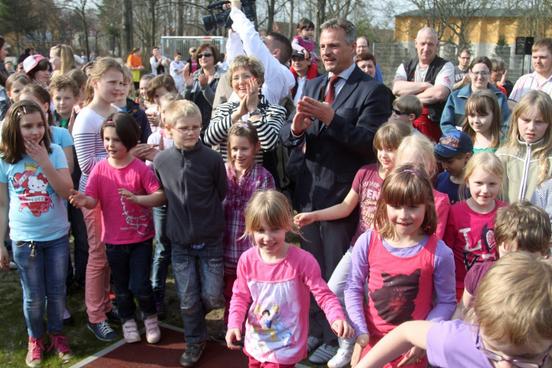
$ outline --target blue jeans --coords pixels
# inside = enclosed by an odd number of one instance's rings
[[[135,307],[134,298],[136,297],[141,310],[146,317],[151,315],[156,314],[156,309],[151,284],[149,279],[152,254],[152,239],[143,242],[130,244],[106,244],[106,252],[110,268],[116,295],[119,315],[122,321],[124,322],[135,317]]]
[[[165,294],[166,282],[168,272],[168,268],[171,260],[171,246],[166,234],[167,216],[167,205],[153,208],[153,216],[155,232],[155,248],[152,267],[151,278],[151,284],[153,289],[156,302],[163,302]]]
[[[203,244],[196,246],[172,245],[172,265],[176,283],[177,291],[179,297],[181,314],[184,326],[186,343],[195,344],[203,342],[208,338],[205,319],[205,315],[215,308],[224,307],[223,286],[223,273],[224,275],[222,245],[208,246]]]
[[[18,268],[23,292],[23,309],[28,335],[40,339],[45,333],[43,317],[45,306],[47,310],[47,329],[49,333],[58,334],[62,332],[66,293],[66,280],[69,249],[68,236],[49,241],[13,241],[12,245],[15,262]]]

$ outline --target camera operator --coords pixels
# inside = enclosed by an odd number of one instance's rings
[[[230,17],[233,23],[232,26],[233,33],[230,29],[226,48],[227,52],[227,63],[230,65],[235,57],[239,55],[243,55],[252,56],[258,59],[264,67],[264,76],[265,82],[262,87],[262,93],[271,104],[278,104],[281,100],[289,95],[291,89],[295,86],[295,81],[293,76],[287,65],[291,57],[292,50],[290,41],[284,35],[274,32],[270,32],[267,36],[264,41],[256,30],[254,25],[241,10],[241,1],[237,0],[231,0],[231,8]],[[224,91],[231,90],[227,83],[226,78],[222,78],[217,93],[222,99],[216,98],[217,102],[225,102],[224,97],[220,96]],[[239,100],[233,95],[228,100]]]

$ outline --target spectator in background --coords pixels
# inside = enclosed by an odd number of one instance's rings
[[[459,89],[466,84],[470,82],[469,77],[469,67],[471,59],[471,51],[467,48],[463,48],[458,55],[458,64],[455,68],[454,75],[454,83],[453,90]]]
[[[375,79],[376,73],[376,60],[373,54],[367,51],[356,55],[354,60],[357,66],[365,73],[371,77]]]
[[[504,95],[508,97],[512,91],[513,87],[513,83],[506,78],[508,73],[507,66],[502,58],[497,58],[491,59],[492,67],[490,78],[490,83],[494,84],[500,91],[504,93]]]
[[[317,77],[318,75],[317,70],[312,70],[310,67],[311,64],[310,55],[307,50],[297,50],[293,49],[291,60],[291,65],[290,69],[295,79],[295,85],[291,91],[292,98],[295,105],[298,103],[302,96],[304,88],[306,81]]]
[[[447,99],[451,91],[454,81],[454,67],[452,63],[439,57],[437,53],[439,44],[437,33],[431,27],[424,27],[418,32],[415,42],[417,56],[400,65],[397,69],[393,84],[393,93],[398,97],[405,95],[414,95],[418,97],[423,105],[422,115],[414,121],[414,127],[436,143],[441,135],[440,124],[441,115]]]
[[[185,85],[184,83],[183,72],[185,64],[182,60],[182,53],[178,51],[174,55],[174,60],[170,64],[170,69],[169,73],[174,80],[175,81],[175,85],[179,93],[183,93]]]
[[[359,36],[356,41],[356,55],[359,55],[366,52],[370,52],[370,44],[368,40],[365,36]],[[382,83],[383,83],[383,75],[380,67],[377,63],[375,66],[376,68],[376,72],[374,77],[373,78]]]
[[[144,68],[141,55],[142,53],[140,48],[134,48],[130,53],[127,59],[126,65],[130,68],[132,76],[132,81],[134,85],[135,90],[139,90],[139,85],[141,73]]]
[[[5,86],[6,78],[7,80],[9,74],[6,70],[5,65],[4,66],[5,59],[8,55],[8,46],[5,40],[1,35],[0,38],[0,84],[3,88]]]
[[[50,82],[52,67],[48,59],[40,54],[35,54],[28,57],[23,61],[23,65],[24,71],[29,77],[33,83],[36,83],[47,90]]]
[[[532,50],[532,54],[531,55],[534,72],[522,76],[517,80],[511,93],[509,99],[515,103],[519,102],[523,96],[532,90],[540,90],[552,97],[552,38],[544,38],[534,43]]]
[[[155,46],[152,50],[152,55],[150,58],[151,73],[156,76],[166,73],[166,69],[169,69],[170,60],[162,55],[161,51],[160,51],[159,47]]]
[[[68,45],[63,44],[59,44],[50,48],[49,56],[53,71],[53,75],[60,74],[64,75],[71,69],[75,68],[75,60],[72,48]]]

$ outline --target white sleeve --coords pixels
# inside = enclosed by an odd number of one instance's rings
[[[395,75],[394,80],[403,81],[407,81],[408,78],[407,77],[406,71],[403,63],[401,63],[397,69]]]
[[[441,85],[447,87],[451,91],[454,84],[455,77],[454,79],[454,66],[451,62],[447,62],[442,68],[439,72],[435,80],[435,84],[433,85]]]
[[[229,36],[226,45],[226,62],[230,65],[237,56],[241,55],[245,55],[244,47],[240,38],[240,35],[235,32],[229,32]]]
[[[155,56],[151,56],[153,57],[150,57],[150,62],[151,68],[153,73],[156,74],[159,64],[156,59]]]

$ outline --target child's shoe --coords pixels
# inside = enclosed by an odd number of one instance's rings
[[[131,343],[140,342],[141,338],[138,330],[136,322],[134,319],[130,319],[125,322],[122,326],[123,331],[124,339],[126,343]]]
[[[28,351],[26,357],[25,362],[27,366],[32,368],[36,367],[40,367],[42,360],[42,355],[44,351],[44,342],[42,338],[37,339],[33,337],[29,337],[28,342]]]
[[[68,339],[63,335],[60,334],[56,335],[50,335],[51,345],[48,350],[54,349],[57,353],[58,357],[60,358],[63,363],[68,363],[73,356],[71,350],[69,346]]]
[[[157,315],[151,315],[144,319],[144,323],[146,332],[146,339],[148,343],[153,344],[158,343],[161,337],[161,333],[159,328]]]
[[[186,349],[181,356],[180,361],[180,365],[184,367],[193,367],[200,359],[204,350],[206,344],[204,341],[203,343],[193,344],[187,344]]]
[[[339,338],[339,347],[336,354],[329,360],[327,364],[328,368],[339,368],[348,367],[350,363],[353,354],[355,339],[343,339]]]

